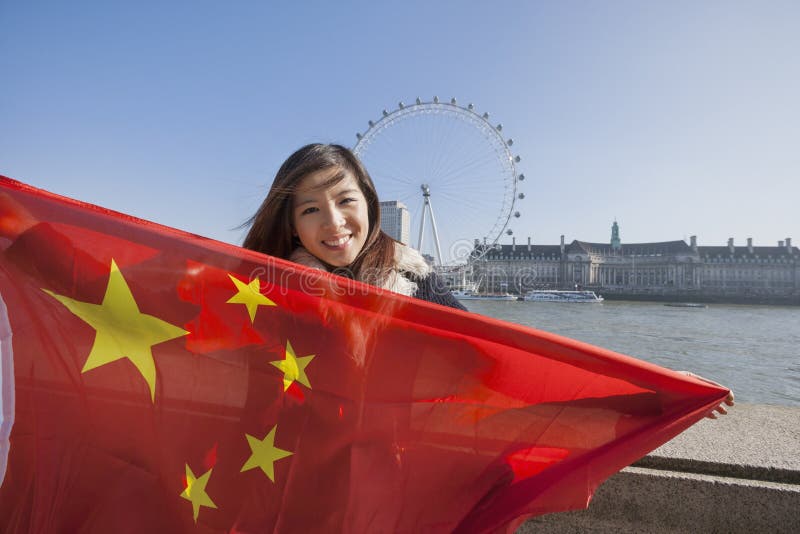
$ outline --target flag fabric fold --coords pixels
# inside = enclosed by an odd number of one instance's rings
[[[0,176],[0,415],[0,522],[8,532],[114,531],[227,532],[510,532],[527,517],[587,506],[594,491],[607,477],[683,431],[726,397],[728,390],[623,355],[544,332],[424,302],[52,194]]]

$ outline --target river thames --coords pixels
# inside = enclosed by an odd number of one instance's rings
[[[800,406],[800,308],[772,306],[710,305],[706,308],[670,307],[660,303],[613,301],[589,304],[473,300],[461,302],[473,312],[547,331],[593,344],[676,370],[691,371],[733,389],[738,402]]]

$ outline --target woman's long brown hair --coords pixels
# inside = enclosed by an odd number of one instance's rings
[[[336,168],[341,170],[324,183],[322,187],[330,187],[345,178],[348,172],[355,178],[367,202],[369,229],[365,244],[351,265],[337,268],[327,265],[329,271],[375,285],[380,285],[394,265],[394,253],[395,241],[381,230],[379,201],[375,187],[365,168],[350,150],[340,145],[332,144],[309,144],[297,150],[285,161],[278,171],[267,196],[255,214],[245,224],[251,226],[242,247],[288,260],[293,251],[302,245],[294,235],[292,220],[294,194],[301,181],[308,175],[325,169]]]

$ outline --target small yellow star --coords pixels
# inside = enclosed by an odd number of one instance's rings
[[[206,487],[213,469],[210,469],[198,478],[194,474],[187,463],[185,466],[186,474],[186,487],[180,496],[192,503],[194,521],[197,522],[200,507],[204,506],[216,509],[217,507],[206,492]]]
[[[155,393],[156,369],[151,346],[189,334],[188,332],[151,315],[141,313],[128,285],[120,270],[112,258],[108,283],[102,304],[83,302],[59,295],[45,289],[42,290],[57,300],[69,310],[96,330],[96,336],[89,355],[81,371],[83,373],[112,362],[125,358],[131,361],[147,382],[153,403]]]
[[[242,472],[246,471],[259,466],[269,479],[274,483],[274,468],[273,463],[294,453],[274,447],[274,442],[277,426],[276,424],[262,440],[260,440],[248,434],[245,435],[251,449],[252,453],[240,471]]]
[[[294,350],[287,338],[285,354],[285,359],[269,362],[274,366],[284,372],[284,390],[285,392],[295,380],[311,389],[311,385],[307,376],[305,370],[315,355],[311,355],[300,357],[296,357]]]
[[[246,284],[228,273],[229,278],[233,281],[238,291],[234,296],[229,299],[226,303],[239,304],[244,304],[246,307],[252,323],[253,323],[259,305],[270,306],[275,306],[276,304],[260,292],[260,282],[258,277]]]

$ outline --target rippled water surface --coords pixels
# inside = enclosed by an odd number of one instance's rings
[[[601,304],[465,301],[465,305],[474,312],[570,337],[678,370],[688,370],[733,388],[737,399],[743,402],[800,406],[800,308],[762,306],[710,305],[706,308],[667,307],[660,303],[608,301]]]

